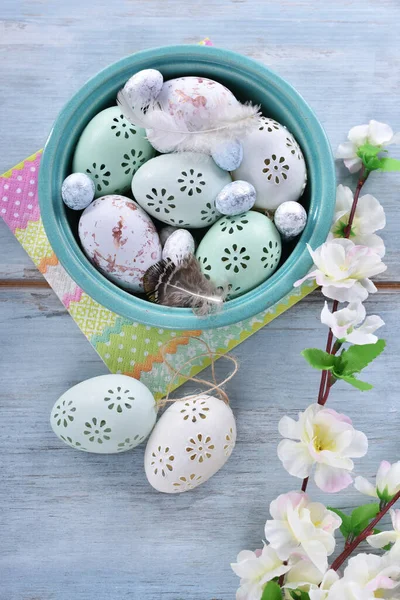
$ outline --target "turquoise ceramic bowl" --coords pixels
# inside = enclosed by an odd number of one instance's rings
[[[105,69],[90,80],[74,95],[57,118],[42,157],[39,181],[39,199],[42,218],[48,239],[61,264],[76,283],[95,300],[123,317],[150,325],[178,329],[203,329],[228,325],[250,317],[270,307],[291,291],[294,282],[306,274],[312,263],[305,243],[315,248],[325,241],[331,224],[335,199],[335,183],[334,164],[330,146],[321,124],[303,98],[283,79],[258,62],[230,51],[204,46],[181,45],[145,50],[123,59]],[[285,260],[277,271],[264,283],[239,298],[227,302],[220,314],[207,318],[196,317],[190,309],[172,308],[156,305],[127,293],[106,279],[89,263],[80,246],[77,235],[77,215],[64,206],[60,193],[62,181],[70,172],[73,152],[81,133],[92,117],[106,107],[114,105],[117,92],[133,73],[146,68],[160,69],[165,79],[186,75],[202,75],[223,83],[241,100],[250,100],[261,105],[263,113],[286,125],[298,140],[305,156],[308,170],[308,185],[303,199],[309,215],[307,226],[297,244],[288,250]]]

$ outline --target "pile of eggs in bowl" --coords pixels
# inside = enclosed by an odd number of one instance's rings
[[[155,132],[137,126],[119,105],[102,110],[88,124],[80,136],[73,158],[72,172],[63,183],[61,196],[71,210],[81,211],[78,230],[81,244],[86,256],[103,275],[120,287],[132,293],[142,293],[145,272],[163,260],[178,265],[190,255],[194,255],[203,276],[216,286],[228,286],[228,299],[242,295],[265,281],[277,268],[281,259],[282,244],[294,239],[305,228],[307,213],[299,201],[305,189],[307,178],[306,164],[301,149],[291,133],[275,120],[257,113],[252,127],[238,137],[232,137],[227,129],[227,137],[198,151],[195,132],[209,123],[215,128],[215,114],[225,115],[239,104],[232,92],[214,80],[190,76],[164,81],[160,71],[149,69],[136,73],[125,85],[123,94],[131,103],[140,101],[143,107],[155,102],[159,110],[192,133],[193,147],[177,152],[171,147],[168,127]]]

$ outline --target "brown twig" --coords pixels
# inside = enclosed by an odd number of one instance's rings
[[[375,527],[383,517],[389,510],[400,498],[400,490],[386,506],[382,509],[371,523],[351,542],[335,560],[332,564],[330,568],[336,571],[338,570],[347,558],[348,558],[361,542],[365,540],[373,531]]]

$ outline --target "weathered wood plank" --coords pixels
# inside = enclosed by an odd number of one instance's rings
[[[284,472],[276,456],[277,423],[285,408],[293,415],[316,397],[318,374],[306,369],[299,353],[305,346],[324,344],[325,332],[319,322],[320,298],[315,294],[246,341],[234,351],[241,364],[240,373],[228,387],[238,424],[238,446],[223,471],[193,493],[171,498],[151,491],[143,475],[143,447],[122,456],[101,456],[81,454],[59,444],[47,423],[52,403],[65,389],[81,380],[107,371],[50,289],[18,288],[0,289],[1,390],[2,420],[0,482],[2,541],[0,548],[1,598],[8,600],[105,600],[110,598],[150,600],[161,596],[167,600],[232,600],[238,582],[228,566],[240,549],[260,546],[269,501],[297,483]],[[217,45],[241,52],[264,62],[291,82],[315,109],[335,148],[350,127],[374,117],[400,129],[398,103],[400,80],[397,24],[400,16],[400,6],[390,0],[338,0],[334,3],[303,1],[205,0],[201,2],[123,0],[114,6],[104,0],[61,3],[54,0],[2,1],[0,12],[0,120],[1,142],[0,173],[41,147],[61,106],[89,77],[109,63],[142,48],[177,43],[194,43],[207,34]],[[357,473],[372,476],[381,459],[398,460],[400,452],[399,430],[398,371],[399,342],[396,335],[399,293],[387,292],[370,299],[367,310],[383,315],[389,345],[383,358],[370,367],[366,377],[376,388],[366,395],[337,384],[334,389],[331,406],[349,414],[370,439],[370,458],[357,462]],[[385,206],[389,221],[383,236],[388,246],[386,281],[400,281],[398,193],[399,175],[373,175],[366,191],[376,194]],[[0,222],[0,279],[38,281],[42,278],[4,224]],[[328,499],[334,505],[354,506],[360,497],[352,489],[342,496]],[[221,376],[227,368],[221,363],[216,367]]]
[[[322,345],[326,332],[318,320],[321,298],[316,294],[279,318],[234,350],[240,364],[240,373],[227,388],[238,423],[238,445],[223,471],[192,493],[171,497],[156,493],[148,485],[143,472],[143,446],[128,454],[114,456],[86,455],[62,445],[51,431],[48,420],[53,401],[68,387],[86,378],[104,373],[106,369],[50,290],[0,290],[0,339],[3,347],[0,398],[2,408],[1,467],[2,544],[0,550],[0,570],[2,574],[2,598],[57,600],[119,597],[152,600],[159,596],[172,600],[232,600],[237,581],[228,566],[240,549],[260,546],[269,502],[280,493],[296,487],[297,481],[285,473],[276,457],[278,419],[287,411],[294,416],[317,396],[318,375],[306,367],[299,353],[305,346]],[[370,439],[370,458],[357,461],[356,473],[372,476],[382,458],[394,461],[400,457],[398,388],[400,381],[397,365],[400,342],[391,332],[396,329],[400,294],[383,293],[368,302],[369,312],[378,312],[384,318],[389,342],[385,358],[370,366],[365,378],[376,386],[372,392],[363,394],[338,383],[332,394],[331,407],[349,414]],[[335,505],[354,506],[361,498],[352,488],[339,497],[325,497],[311,486],[310,493]],[[221,378],[228,368],[221,360],[216,367]]]

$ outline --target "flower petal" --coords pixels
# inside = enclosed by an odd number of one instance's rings
[[[345,158],[344,163],[346,167],[349,171],[351,173],[355,173],[361,169],[362,165],[362,161],[359,157],[352,159],[346,159]]]
[[[361,125],[353,127],[349,132],[348,139],[354,144],[358,147],[366,143],[368,138],[369,132],[369,125]]]
[[[374,120],[369,121],[369,126],[368,141],[373,145],[383,145],[390,142],[393,137],[393,132],[392,128],[388,125]]]
[[[368,450],[368,441],[367,437],[364,433],[360,431],[354,430],[351,442],[347,447],[345,451],[346,455],[353,458],[359,458],[365,456]]]
[[[367,541],[373,548],[382,548],[387,545],[396,542],[397,536],[396,532],[392,531],[386,531],[367,537]]]
[[[346,212],[350,211],[353,203],[354,198],[352,190],[347,186],[341,184],[337,186],[336,195],[336,201],[335,212],[342,212],[340,211]],[[347,158],[346,156],[342,158]]]
[[[317,540],[307,540],[302,543],[302,547],[308,557],[311,561],[320,571],[325,572],[327,568],[328,564],[327,559],[327,553],[325,547],[322,543]]]
[[[307,449],[307,446],[300,442],[297,442],[287,439],[281,441],[278,446],[278,456],[287,472],[293,476],[300,478],[304,478],[309,476],[314,462]]]
[[[338,146],[335,156],[335,158],[340,159],[350,159],[355,157],[356,155],[357,148],[355,146],[352,142],[348,141],[343,143]]]
[[[382,204],[371,194],[365,194],[359,198],[359,200],[356,211],[356,215],[362,222],[362,230],[359,232],[363,234],[373,233],[378,230],[383,229],[386,225],[386,217]]]
[[[357,476],[355,479],[354,483],[354,487],[361,493],[372,497],[378,497],[377,491],[375,486],[365,478],[361,476]]]
[[[340,302],[354,302],[358,301],[363,302],[368,296],[368,292],[363,285],[356,281],[350,288],[339,287],[332,285],[324,285],[321,290],[324,296]]]
[[[279,432],[282,437],[288,438],[296,440],[300,440],[301,435],[300,432],[300,426],[298,422],[291,418],[286,415],[281,418],[279,422],[278,428]]]
[[[314,477],[314,480],[317,486],[322,490],[329,493],[334,493],[342,490],[349,486],[352,482],[351,476],[346,470],[340,469],[323,464],[321,463],[317,465]]]
[[[358,245],[363,245],[369,248],[381,258],[385,256],[386,249],[383,241],[381,237],[373,233],[371,234],[357,234],[351,239]]]

